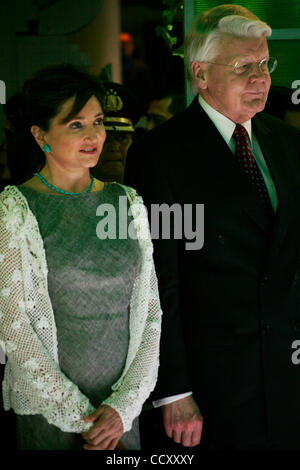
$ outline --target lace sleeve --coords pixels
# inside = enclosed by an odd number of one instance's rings
[[[151,279],[151,297],[149,303],[149,313],[146,320],[141,342],[134,358],[128,370],[124,376],[117,390],[112,393],[103,403],[111,406],[120,414],[123,424],[124,432],[130,430],[132,425],[134,418],[140,414],[143,404],[150,394],[154,387],[157,379],[159,350],[160,328],[160,318],[161,312],[158,297],[156,290],[156,277],[153,269]]]
[[[91,423],[85,423],[82,418],[95,410],[86,396],[81,393],[77,386],[64,375],[56,362],[40,339],[37,333],[40,329],[48,327],[45,316],[38,315],[41,306],[28,297],[29,293],[25,286],[25,281],[29,268],[24,261],[24,250],[20,241],[21,233],[17,233],[16,227],[20,224],[19,215],[12,216],[4,203],[0,203],[0,340],[4,341],[7,357],[7,365],[9,372],[9,385],[11,394],[18,397],[18,414],[42,414],[50,424],[54,424],[65,432],[75,432],[80,433],[87,430],[91,427]],[[35,318],[39,318],[38,322],[31,321],[28,314],[28,309],[36,309]],[[35,287],[43,290],[41,284]]]
[[[134,193],[129,195],[138,237],[142,248],[142,266],[141,271],[134,284],[131,303],[131,323],[131,337],[133,357],[128,357],[129,365],[119,380],[113,387],[113,393],[103,402],[112,407],[120,414],[125,432],[131,429],[133,419],[140,414],[143,404],[150,394],[156,384],[159,361],[159,346],[161,327],[161,311],[157,281],[152,254],[153,250],[148,224],[147,214],[141,198]],[[127,355],[130,356],[130,350]]]

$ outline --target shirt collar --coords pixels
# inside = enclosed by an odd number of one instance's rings
[[[199,93],[198,100],[200,105],[205,112],[212,121],[220,133],[228,146],[232,137],[236,124],[228,118],[216,110],[212,107],[202,98]],[[247,131],[249,138],[251,145],[252,143],[252,130],[251,119],[242,124]]]

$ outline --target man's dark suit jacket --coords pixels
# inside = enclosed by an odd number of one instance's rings
[[[192,390],[204,419],[203,439],[208,439],[210,448],[238,442],[248,443],[258,435],[272,446],[281,448],[300,447],[300,367],[291,362],[293,340],[300,339],[300,260],[299,253],[300,181],[300,135],[299,131],[264,113],[257,114],[252,120],[253,130],[259,142],[277,190],[278,206],[274,221],[270,222],[253,187],[214,125],[204,112],[196,98],[187,109],[164,124],[147,133],[130,147],[128,152],[125,184],[134,187],[143,198],[149,210],[152,203],[182,204],[204,204],[204,246],[200,251],[185,250],[186,240],[154,240],[154,255],[159,284],[163,316],[159,378],[153,397],[157,399]]]

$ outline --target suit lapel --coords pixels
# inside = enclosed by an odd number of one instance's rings
[[[296,210],[288,175],[285,167],[284,156],[276,143],[276,139],[274,139],[274,134],[264,121],[263,115],[258,115],[253,118],[253,128],[262,150],[265,159],[268,165],[274,183],[277,191],[278,203],[271,240],[270,251],[271,255],[274,256],[283,241],[288,228],[295,218]]]

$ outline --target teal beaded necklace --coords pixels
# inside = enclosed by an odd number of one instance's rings
[[[94,177],[91,175],[90,174],[91,182],[91,183],[89,187],[85,190],[81,192],[70,192],[59,189],[49,183],[45,180],[43,176],[38,173],[34,173],[35,177],[36,176],[48,187],[59,193],[61,193],[67,195],[77,195],[87,193],[91,191],[94,185]]]

